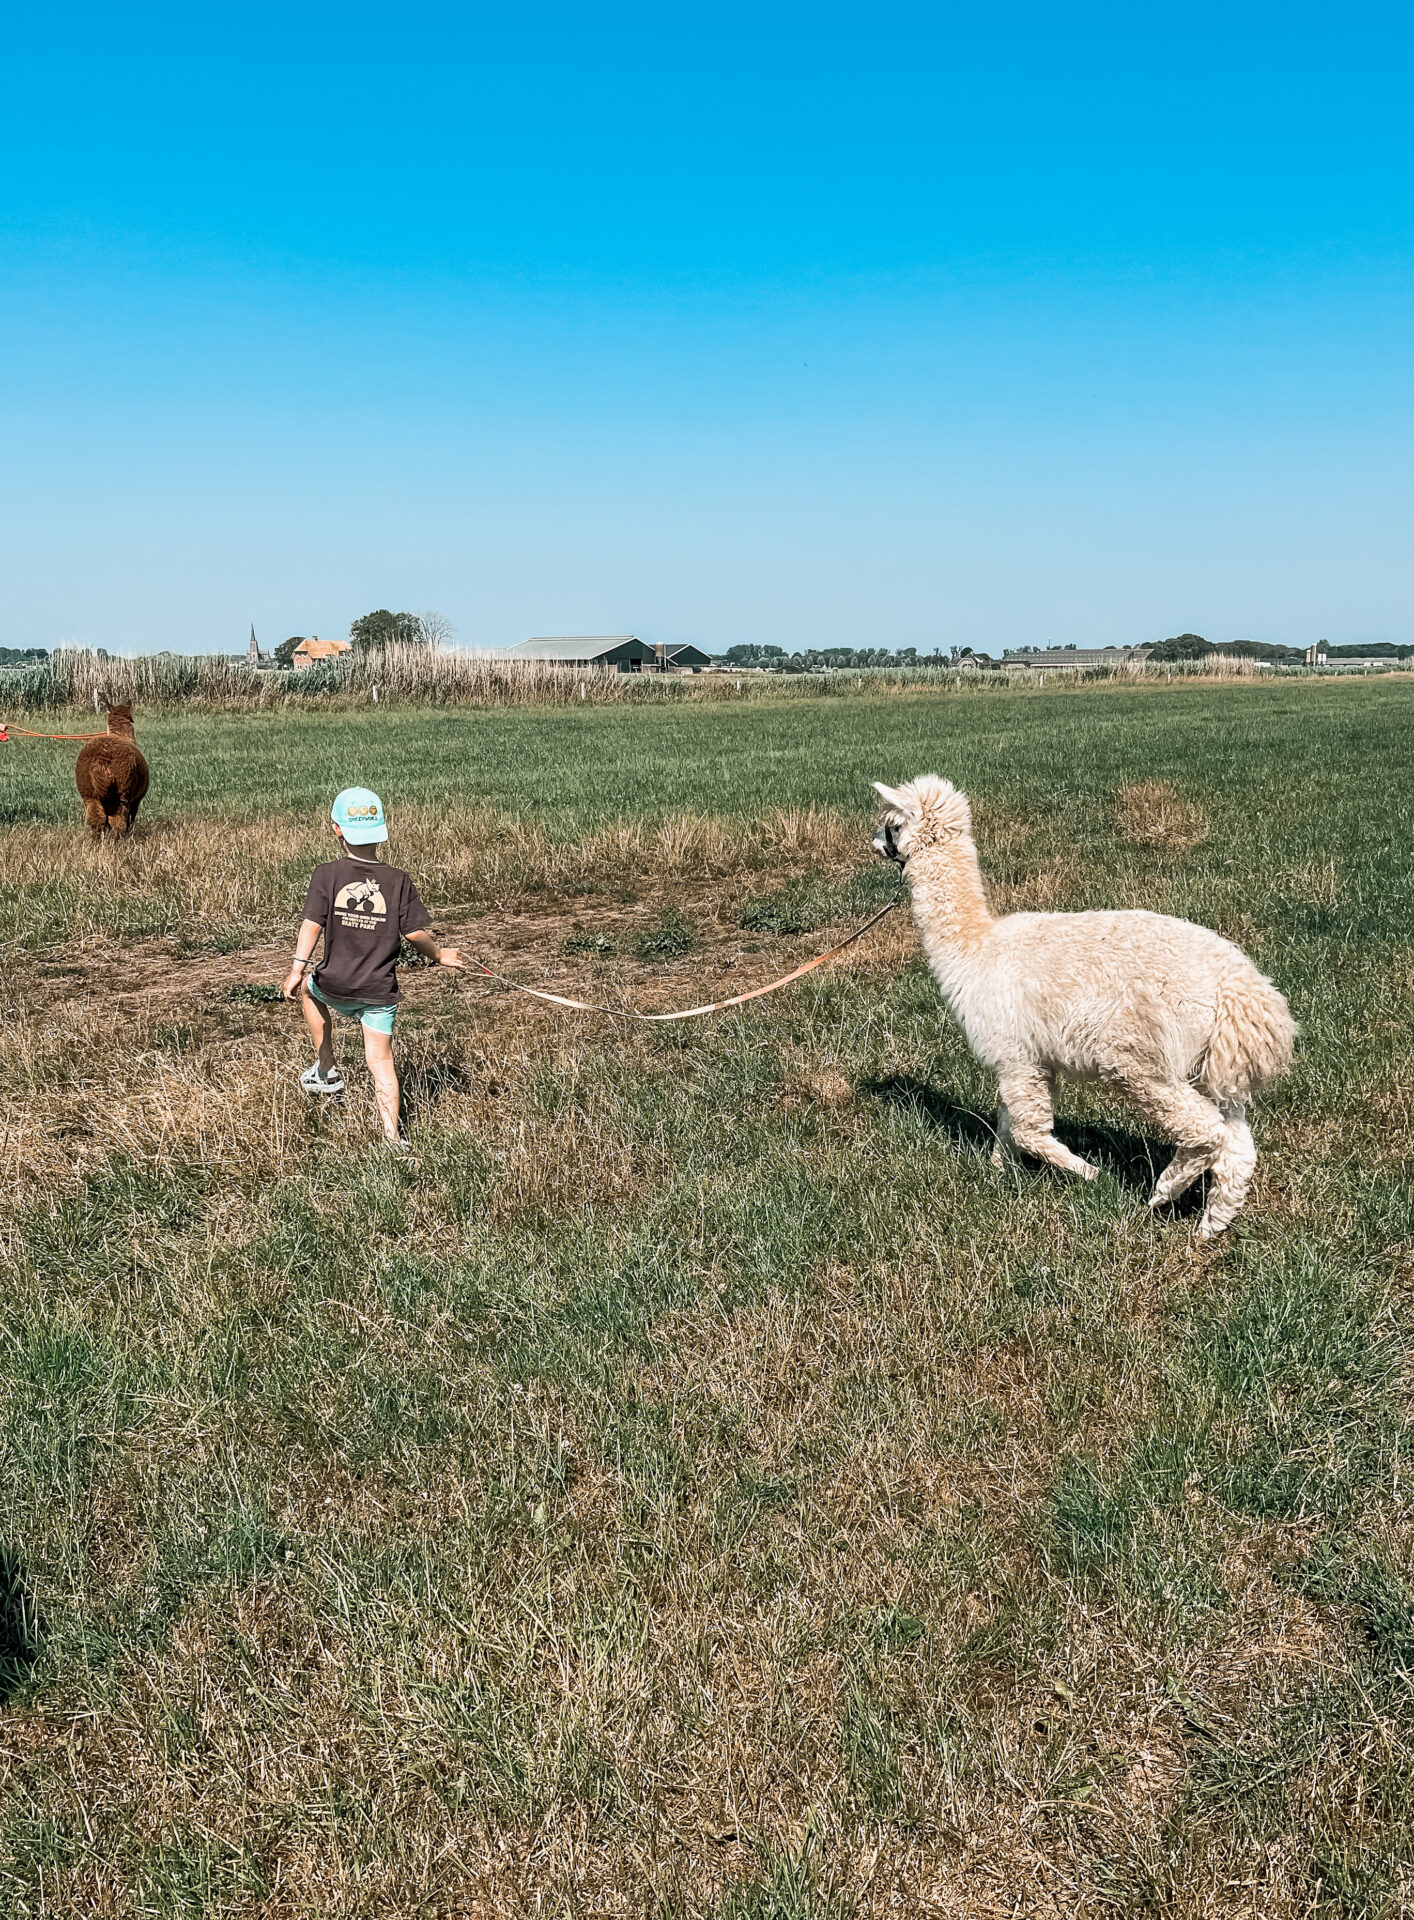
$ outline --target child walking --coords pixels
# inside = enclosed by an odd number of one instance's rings
[[[396,1013],[400,998],[395,965],[402,938],[442,966],[459,969],[464,965],[458,949],[439,947],[430,930],[430,917],[409,875],[366,849],[383,846],[389,839],[381,799],[367,788],[345,788],[332,803],[331,819],[340,857],[316,867],[311,878],[293,960],[282,991],[287,1001],[298,997],[317,1052],[317,1062],[302,1074],[300,1084],[308,1094],[342,1094],[345,1084],[333,1057],[333,1012],[340,1012],[361,1021],[366,1061],[375,1086],[380,1117],[388,1142],[399,1151],[407,1147],[400,1130],[400,1090],[391,1046]],[[314,952],[322,935],[324,948],[322,964],[310,975]]]

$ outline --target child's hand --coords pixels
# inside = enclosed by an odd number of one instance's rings
[[[447,947],[439,950],[438,957],[438,964],[458,970],[464,970],[464,963],[460,950],[453,947]]]
[[[294,965],[289,972],[282,987],[282,995],[284,999],[290,1001],[297,1000],[305,977],[305,969]]]

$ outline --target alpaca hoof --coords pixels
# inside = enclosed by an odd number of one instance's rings
[[[1003,1169],[1008,1161],[1000,1145],[995,1145],[990,1154],[990,1163],[993,1168],[999,1170]]]
[[[1203,1241],[1211,1241],[1221,1236],[1227,1229],[1229,1222],[1214,1222],[1206,1212],[1200,1219],[1196,1232],[1196,1238]]]

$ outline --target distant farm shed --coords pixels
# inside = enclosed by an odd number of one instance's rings
[[[1075,670],[1100,666],[1141,665],[1151,650],[1149,646],[1123,647],[1108,646],[1103,648],[1053,648],[1013,657],[1006,664],[1037,670]]]
[[[651,646],[631,634],[614,636],[538,637],[508,648],[501,657],[509,661],[538,662],[580,668],[598,668],[626,673],[640,672],[697,673],[713,665],[711,656],[690,643],[661,643]]]
[[[666,672],[699,672],[712,666],[712,657],[696,646],[689,643],[661,644],[654,649],[654,665],[656,670]]]
[[[335,658],[351,650],[351,641],[337,639],[326,640],[310,637],[300,641],[293,651],[292,659],[295,670],[304,671],[324,661]]]
[[[576,667],[593,667],[617,670],[622,673],[641,672],[646,664],[651,668],[655,660],[654,650],[634,635],[557,637],[532,638],[506,650],[505,658],[509,661],[539,662]]]

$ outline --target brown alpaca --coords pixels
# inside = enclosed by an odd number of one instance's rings
[[[136,744],[131,705],[110,706],[103,702],[108,715],[108,732],[89,740],[82,748],[76,764],[76,784],[85,805],[86,822],[96,838],[107,830],[123,835],[132,825],[149,785],[149,768]]]

